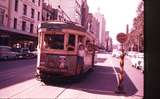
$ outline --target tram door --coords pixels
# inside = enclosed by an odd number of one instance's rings
[[[84,59],[84,61],[85,67],[84,65],[85,70],[89,70],[87,69],[92,68],[92,63],[93,59],[92,61],[93,57],[93,51],[91,43],[93,43],[89,40],[86,40],[86,42],[85,46],[86,44],[85,48],[86,46],[86,51]]]

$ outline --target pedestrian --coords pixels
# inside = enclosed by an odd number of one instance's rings
[[[81,68],[84,64],[84,60],[85,52],[85,48],[83,44],[80,44],[78,50],[78,68],[80,66]]]

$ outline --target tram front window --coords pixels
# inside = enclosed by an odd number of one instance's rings
[[[54,49],[64,49],[64,35],[60,34],[53,34],[55,35],[51,34],[46,34],[44,39],[45,41],[45,48]]]
[[[75,47],[75,35],[69,34],[68,43],[67,50],[70,51],[74,51]]]

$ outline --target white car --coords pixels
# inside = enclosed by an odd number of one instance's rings
[[[17,59],[18,57],[18,53],[13,51],[12,52],[12,48],[8,46],[0,46],[0,59],[6,60],[11,59]]]
[[[136,54],[132,57],[131,58],[132,66],[136,68],[141,70],[143,73],[144,69],[144,54],[142,53],[138,53]]]
[[[135,51],[130,51],[126,54],[130,57],[135,57],[136,53],[137,54],[139,53]]]
[[[119,58],[122,53],[121,51],[117,50],[113,50],[112,55],[114,57]]]

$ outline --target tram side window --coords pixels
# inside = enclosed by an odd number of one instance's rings
[[[88,39],[86,42],[86,46],[88,50],[89,51],[93,51],[93,48],[91,43]]]
[[[67,50],[70,51],[74,51],[75,47],[75,35],[71,34],[69,34],[68,43],[68,45]]]
[[[64,49],[64,35],[60,34],[62,35],[55,34],[53,35],[49,34],[46,34],[45,37],[45,43],[46,47],[45,45],[46,48],[55,49]]]

